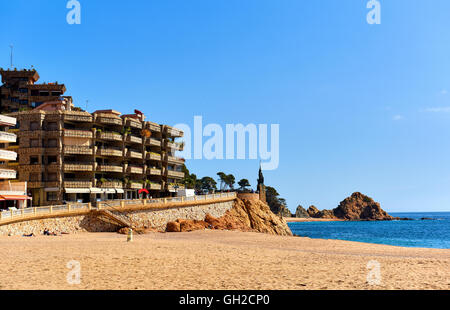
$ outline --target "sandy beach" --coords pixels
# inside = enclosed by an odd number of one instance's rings
[[[135,236],[133,243],[126,243],[126,236],[113,233],[86,233],[56,237],[42,236],[29,238],[21,237],[0,237],[0,289],[200,289],[402,289],[450,289],[450,250],[405,248],[334,240],[318,240],[296,237],[283,237],[258,233],[247,233],[231,231],[198,231],[189,233],[155,233]],[[381,285],[373,286],[366,283],[367,263],[372,260],[379,261],[381,268]],[[66,265],[72,259],[81,263],[81,283],[77,285],[68,285],[66,277],[69,270]]]

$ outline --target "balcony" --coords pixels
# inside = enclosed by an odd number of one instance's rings
[[[133,143],[142,144],[142,138],[135,136],[131,135],[127,135],[125,139],[126,142]]]
[[[89,113],[72,111],[70,112],[69,113],[68,111],[64,113],[64,121],[70,121],[91,123],[93,119],[92,115],[89,115]]]
[[[171,170],[167,170],[168,176],[169,177],[182,178],[186,177],[185,176],[184,172],[175,171]]]
[[[92,186],[92,181],[86,180],[75,180],[71,181],[64,181],[63,184],[64,188],[91,188]]]
[[[7,116],[5,115],[0,115],[0,123],[2,126],[6,126],[11,127],[16,125],[16,118]]]
[[[130,118],[126,119],[126,126],[129,127],[140,129],[142,129],[142,123],[139,121],[132,119],[128,119]]]
[[[112,141],[122,141],[122,136],[120,133],[108,132],[97,132],[97,139],[107,140]]]
[[[183,131],[180,130],[166,125],[165,128],[166,133],[171,137],[183,137],[184,134]]]
[[[0,150],[0,161],[16,161],[17,159],[17,153],[12,151]]]
[[[168,186],[168,190],[171,192],[176,192],[177,190],[181,190],[185,188],[185,186],[180,184],[177,185],[173,184],[169,184]]]
[[[17,138],[17,136],[15,134],[6,132],[0,131],[0,143],[15,143]]]
[[[17,174],[18,173],[14,170],[6,169],[0,169],[0,179],[15,179]]]
[[[147,168],[146,173],[148,175],[162,176],[161,175],[161,171],[162,173],[161,169],[153,168]]]
[[[143,188],[143,184],[138,182],[134,182],[132,181],[127,184],[127,188],[132,189],[141,189]]]
[[[91,147],[77,146],[64,146],[64,153],[67,155],[91,155],[93,154],[93,150]]]
[[[27,183],[27,187],[30,189],[40,188],[44,187],[44,183],[40,181],[31,181]]]
[[[99,186],[101,188],[123,188],[123,183],[120,181],[110,181],[102,182],[98,181],[99,183],[98,187]]]
[[[93,171],[93,165],[88,163],[65,163],[64,166],[64,171]]]
[[[184,164],[185,160],[186,159],[178,157],[166,155],[165,160],[170,163],[179,164]]]
[[[162,185],[158,183],[149,183],[147,186],[148,189],[153,190],[160,190],[162,189]]]
[[[160,125],[157,124],[152,122],[146,122],[146,128],[154,132],[161,132],[161,128]]]
[[[135,174],[142,174],[144,173],[144,169],[142,167],[134,166],[128,166],[126,170],[126,173]]]
[[[97,154],[97,155],[102,156],[120,157],[123,157],[123,151],[119,149],[109,148],[106,148],[102,149],[98,149]]]
[[[119,165],[98,165],[97,167],[97,171],[102,172],[115,172],[122,173],[123,171],[123,167]]]
[[[142,153],[136,151],[128,150],[126,154],[127,159],[128,158],[131,158],[142,159],[143,156]]]
[[[92,138],[93,136],[93,135],[92,131],[86,130],[66,130],[68,129],[64,130],[64,137],[81,138]]]
[[[121,126],[123,125],[123,121],[121,118],[109,117],[97,115],[95,120],[97,123],[109,125],[114,125]]]
[[[148,160],[152,160],[161,161],[162,156],[160,156],[162,155],[157,153],[151,152],[146,152],[146,159]]]
[[[145,140],[145,144],[147,145],[160,147],[161,145],[161,141],[157,139],[151,138],[146,138]]]

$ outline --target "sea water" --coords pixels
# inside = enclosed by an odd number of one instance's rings
[[[288,223],[291,230],[295,235],[313,238],[328,239],[333,239],[373,243],[407,247],[416,247],[450,249],[450,212],[425,212],[423,213],[390,213],[393,217],[411,218],[411,221],[342,221],[332,222],[296,222]],[[430,218],[433,220],[421,220],[421,218]]]

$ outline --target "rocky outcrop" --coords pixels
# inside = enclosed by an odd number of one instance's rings
[[[258,200],[246,200],[236,199],[233,208],[227,211],[224,216],[217,218],[207,214],[204,221],[186,220],[179,219],[174,222],[169,222],[165,231],[172,232],[184,232],[205,229],[251,231],[277,235],[292,236],[292,233],[284,220],[272,213],[268,205]]]
[[[276,215],[283,217],[292,217],[292,213],[291,212],[287,207],[286,205],[280,204],[276,204],[270,207],[270,208],[272,212]]]
[[[312,206],[307,211],[310,216],[315,218],[319,218],[351,220],[390,220],[399,219],[391,216],[381,208],[380,204],[376,202],[371,198],[358,192],[356,192],[341,202],[338,207],[332,210],[325,210],[319,211],[316,207]]]
[[[304,209],[301,205],[299,205],[296,210],[295,217],[298,218],[309,218],[310,216],[307,211],[308,210]]]

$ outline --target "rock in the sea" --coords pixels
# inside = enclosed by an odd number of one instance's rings
[[[299,205],[296,210],[295,217],[298,218],[309,218],[310,216],[307,211],[308,210],[304,209],[301,205]]]
[[[308,208],[307,212],[309,216],[314,218],[319,217],[320,217],[320,211],[313,205]]]
[[[398,219],[391,216],[381,208],[380,204],[376,202],[371,198],[358,192],[356,192],[341,202],[338,207],[332,210],[325,210],[319,211],[316,207],[312,206],[307,211],[310,216],[316,218],[338,219],[349,220],[391,220]]]
[[[393,220],[394,218],[381,208],[380,204],[376,202],[371,198],[358,192],[356,192],[341,202],[338,207],[333,210],[334,215],[336,218],[350,220]]]
[[[182,232],[205,229],[230,230],[249,231],[253,231],[276,235],[293,236],[284,219],[272,213],[268,205],[258,200],[245,200],[236,199],[233,208],[227,211],[225,215],[219,218],[215,218],[209,214],[206,215],[204,221],[187,220],[178,220],[167,224],[166,232]]]

